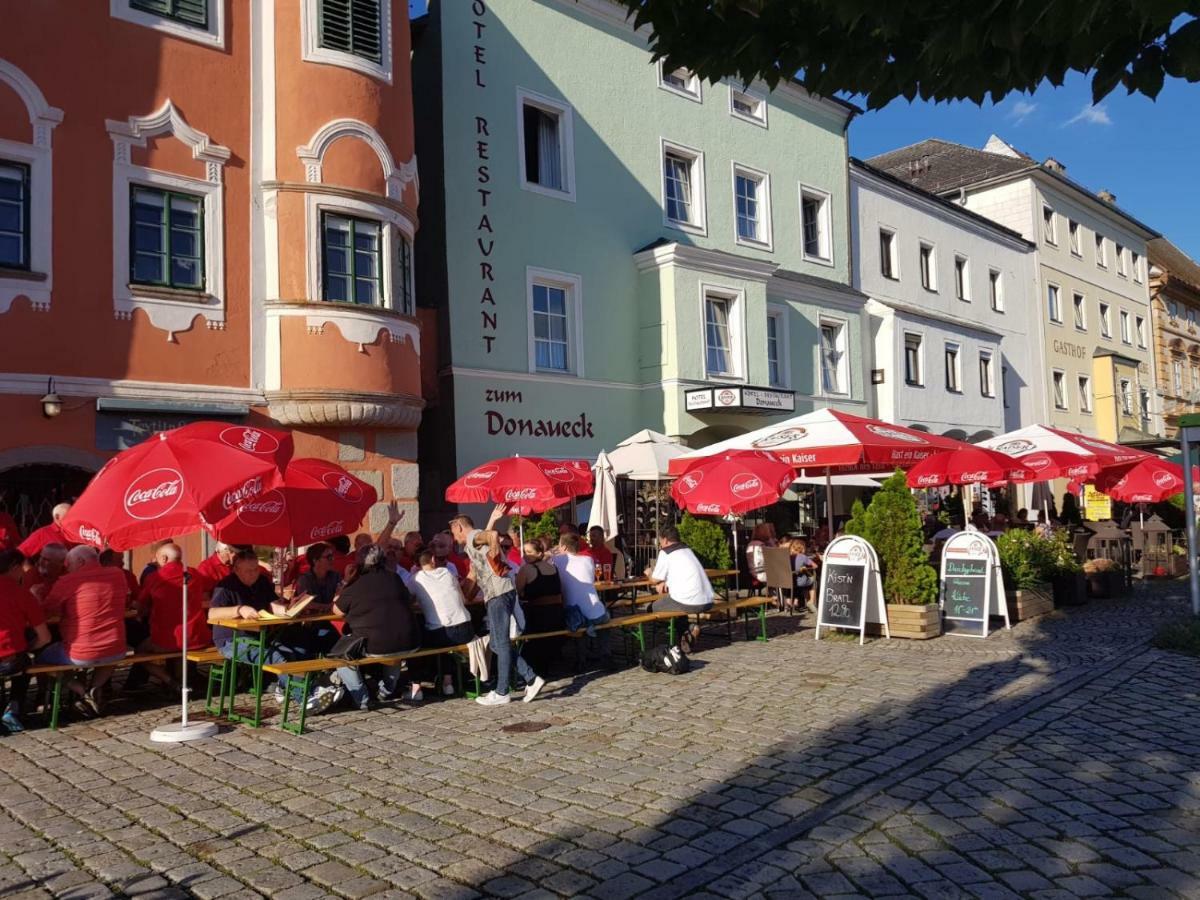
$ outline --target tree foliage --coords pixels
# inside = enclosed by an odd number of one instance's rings
[[[655,58],[666,58],[668,67],[686,67],[711,83],[727,77],[747,83],[761,77],[772,87],[793,75],[811,92],[825,96],[847,95],[863,99],[868,108],[880,108],[895,99],[998,101],[1011,92],[1031,92],[1045,81],[1060,86],[1069,72],[1091,74],[1094,103],[1119,86],[1155,98],[1167,76],[1200,82],[1200,4],[1193,0],[993,0],[911,0],[902,4],[885,0],[620,0],[638,26],[650,26]]]
[[[732,557],[728,538],[723,528],[715,522],[694,517],[689,513],[685,513],[678,526],[681,541],[689,547],[706,568],[726,570],[732,568]]]
[[[855,502],[845,532],[863,537],[874,547],[879,557],[882,570],[884,594],[887,602],[902,604],[926,604],[936,602],[938,587],[937,573],[930,564],[923,546],[923,532],[919,514],[904,472],[897,470],[882,486],[865,509],[859,501]]]
[[[522,524],[524,525],[523,536],[526,541],[538,538],[545,539],[556,543],[559,532],[559,524],[555,512],[551,510],[545,510],[538,519],[530,517],[523,519],[518,515],[513,515],[511,527],[514,531],[519,530]]]

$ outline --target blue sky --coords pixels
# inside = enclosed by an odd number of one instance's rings
[[[1092,108],[1089,79],[1074,75],[1060,89],[1045,85],[1032,95],[1011,95],[997,105],[911,103],[898,99],[883,110],[865,113],[851,124],[850,153],[864,159],[932,136],[981,148],[992,132],[1040,161],[1052,155],[1066,166],[1068,176],[1094,191],[1106,189],[1116,194],[1118,205],[1172,241],[1194,259],[1200,262],[1200,85],[1169,79],[1155,102],[1139,95],[1127,96],[1121,87]]]

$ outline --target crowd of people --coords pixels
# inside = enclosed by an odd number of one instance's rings
[[[154,544],[152,561],[136,576],[125,568],[125,556],[74,542],[61,525],[71,506],[62,503],[53,510],[53,522],[22,539],[0,516],[0,680],[9,682],[2,727],[10,733],[23,730],[21,716],[44,698],[44,685],[30,698],[30,664],[70,666],[78,671],[65,683],[73,709],[85,718],[102,715],[111,693],[113,673],[128,653],[169,654],[212,645],[224,656],[251,664],[274,663],[328,656],[357,661],[340,668],[304,700],[309,711],[320,712],[344,702],[360,710],[390,700],[423,701],[425,683],[446,696],[457,692],[453,677],[422,666],[364,664],[361,659],[398,655],[422,648],[455,647],[480,642],[496,659],[490,689],[476,700],[487,707],[511,702],[514,672],[526,703],[536,699],[546,683],[539,671],[551,663],[555,642],[536,642],[528,661],[513,640],[522,633],[565,630],[587,633],[572,642],[577,672],[591,661],[611,668],[610,613],[596,584],[633,575],[619,541],[592,527],[585,538],[574,524],[563,524],[557,539],[520,540],[520,533],[496,529],[505,509],[497,507],[483,529],[462,515],[428,538],[418,531],[396,534],[401,515],[394,504],[381,534],[344,535],[310,545],[291,557],[275,557],[268,568],[254,547],[220,544],[198,565],[184,568],[182,548],[170,538]],[[697,556],[681,542],[676,528],[662,528],[658,558],[643,576],[665,593],[647,609],[691,614],[711,610],[714,590]],[[183,663],[180,659],[134,665],[122,685],[123,691],[156,690],[176,697]],[[240,640],[230,621],[285,615],[301,600],[305,617],[270,629],[265,649],[255,640]],[[282,675],[273,692],[281,701],[289,680]],[[681,639],[687,645],[697,634],[686,630]],[[184,622],[185,589],[190,602]]]

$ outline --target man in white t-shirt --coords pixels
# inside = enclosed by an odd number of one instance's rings
[[[433,550],[426,548],[417,553],[417,570],[411,575],[402,573],[410,590],[420,603],[424,620],[424,647],[450,647],[471,643],[475,635],[457,574],[450,570],[453,564],[438,568]],[[455,694],[452,675],[447,673],[443,675],[442,693],[447,696]]]
[[[563,599],[565,625],[574,632],[586,627],[589,637],[577,641],[577,666],[581,666],[584,660],[584,641],[594,642],[594,650],[606,664],[611,661],[610,636],[607,629],[596,632],[595,627],[609,622],[610,617],[595,588],[595,572],[596,562],[591,556],[580,555],[581,539],[577,534],[567,533],[560,536],[560,546],[564,552],[553,557],[552,561],[559,573]]]
[[[667,526],[661,529],[659,539],[660,553],[652,570],[646,569],[646,575],[652,582],[661,583],[668,596],[654,602],[650,607],[651,612],[675,611],[684,614],[698,614],[712,609],[714,595],[712,586],[702,564],[691,549],[681,542],[678,530],[673,526]],[[699,635],[699,628],[696,624],[687,634],[693,642]]]

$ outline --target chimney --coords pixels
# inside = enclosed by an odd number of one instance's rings
[[[1100,190],[1097,195],[1099,199],[1109,204],[1115,205],[1116,199],[1116,195],[1109,191],[1105,190]]]
[[[1066,166],[1056,159],[1052,157],[1048,157],[1043,164],[1046,169],[1061,174],[1066,174]]]

